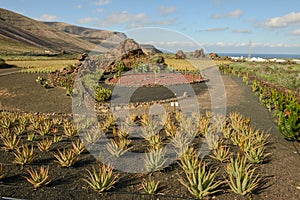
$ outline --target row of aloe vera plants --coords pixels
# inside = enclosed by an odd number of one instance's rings
[[[271,84],[266,80],[257,77],[255,73],[243,70],[244,71],[240,71],[229,65],[223,65],[219,67],[220,71],[226,74],[232,74],[237,76],[242,77],[244,83],[250,86],[252,90],[258,98],[261,103],[271,112],[272,112],[277,123],[278,127],[280,133],[285,139],[293,141],[300,141],[300,94],[296,91],[289,90],[289,89]],[[282,77],[283,80],[286,77]]]
[[[141,190],[149,194],[155,194],[161,189],[159,180],[153,180],[150,175],[165,168],[165,163],[167,162],[166,153],[163,147],[168,143],[172,145],[177,156],[176,163],[181,168],[184,175],[177,178],[189,192],[199,199],[222,191],[224,187],[240,195],[251,195],[260,185],[262,178],[257,169],[268,159],[267,142],[269,135],[250,126],[250,120],[245,118],[238,113],[232,113],[227,117],[213,114],[208,111],[205,115],[199,114],[194,114],[187,116],[180,112],[172,112],[165,116],[165,119],[154,119],[146,113],[140,116],[132,114],[122,127],[117,126],[117,119],[110,115],[104,120],[82,135],[81,140],[77,139],[79,128],[69,119],[61,117],[52,117],[27,113],[0,112],[1,146],[3,151],[13,152],[14,158],[13,165],[20,165],[22,170],[26,170],[29,175],[24,178],[36,188],[46,186],[53,180],[49,171],[49,166],[41,165],[40,170],[29,167],[33,163],[38,163],[36,155],[40,152],[53,153],[53,160],[61,167],[68,168],[75,165],[82,153],[98,142],[101,138],[107,136],[107,132],[111,133],[110,142],[106,144],[106,148],[109,153],[117,158],[123,156],[134,148],[141,148],[141,144],[131,140],[131,126],[140,125],[142,138],[148,147],[147,153],[144,159],[144,167],[150,179],[141,181]],[[113,165],[99,164],[87,169],[81,180],[87,183],[92,189],[100,193],[110,190],[120,179],[120,172],[113,170]],[[59,143],[63,140],[72,141],[69,148],[57,149],[54,153],[50,152],[55,143]],[[92,122],[87,119],[82,118],[80,128],[86,129],[92,126]],[[199,143],[206,146],[210,153],[206,156],[199,149]],[[2,180],[6,175],[3,168],[10,166],[0,164],[0,176]],[[165,124],[160,124],[163,120]],[[214,163],[218,163],[216,167]]]

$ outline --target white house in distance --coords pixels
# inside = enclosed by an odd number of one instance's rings
[[[268,59],[257,57],[246,58],[242,56],[240,57],[230,57],[232,60],[237,61],[241,61],[256,62],[269,62],[284,63],[288,62],[288,61],[284,59],[280,59],[276,58]],[[294,59],[291,61],[299,64],[300,64],[300,60]]]

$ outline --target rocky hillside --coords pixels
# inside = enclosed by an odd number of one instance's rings
[[[121,41],[127,38],[124,33],[105,30],[101,30],[76,26],[60,22],[41,22],[11,11],[0,8],[0,54],[10,54],[43,53],[47,52],[53,54],[65,52],[66,53],[78,53],[94,51],[105,53],[119,45]],[[148,45],[141,45],[143,50],[146,54],[161,53],[154,46]]]
[[[103,30],[88,28],[72,25],[66,23],[60,22],[43,22],[47,25],[55,29],[66,33],[71,34],[79,38],[90,42],[99,45],[106,44],[108,39],[112,43],[118,43],[123,40],[127,38],[125,34],[120,32],[116,32],[105,30]]]
[[[54,53],[58,53],[63,51],[72,53],[87,52],[93,50],[96,46],[95,44],[76,35],[59,30],[41,22],[27,17],[14,12],[3,9],[0,8],[0,52],[6,52],[10,48],[17,46],[21,46],[24,52],[28,51],[29,52],[33,50],[41,52],[45,51],[49,51]]]
[[[125,40],[127,37],[124,33],[105,30],[94,29],[71,25],[66,23],[58,22],[44,22],[45,24],[50,26],[56,29],[67,33],[72,34],[82,39],[90,42],[110,49],[114,48],[118,45],[119,45],[121,41]],[[144,53],[148,54],[163,53],[157,49],[152,45],[144,44],[140,45]]]

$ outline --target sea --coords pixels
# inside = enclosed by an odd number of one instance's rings
[[[251,53],[251,57],[256,57],[268,59],[276,58],[287,59],[300,59],[300,54],[257,54],[253,53],[252,55]],[[219,56],[223,56],[236,57],[242,57],[247,58],[248,56],[248,54],[244,53],[218,53]]]

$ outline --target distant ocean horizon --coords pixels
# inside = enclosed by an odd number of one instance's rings
[[[258,54],[255,53],[251,54],[251,57],[255,57],[266,58],[264,59],[269,58],[273,58],[290,59],[300,59],[300,54]],[[242,57],[242,56],[246,58],[248,57],[248,54],[244,53],[218,53],[219,56],[223,56],[236,57]]]

